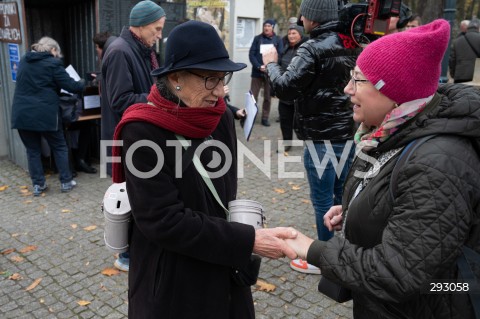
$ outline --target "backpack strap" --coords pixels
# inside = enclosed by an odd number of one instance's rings
[[[421,138],[413,140],[405,147],[400,155],[397,160],[392,172],[390,179],[390,185],[389,190],[391,201],[393,202],[396,195],[397,187],[398,187],[397,183],[398,175],[400,171],[409,159],[414,151],[421,145],[436,135],[429,135]]]
[[[480,295],[478,292],[478,286],[475,275],[472,269],[472,263],[480,264],[480,254],[479,254],[466,246],[462,246],[462,253],[457,260],[457,264],[461,278],[465,283],[469,283],[469,287],[468,294],[475,314],[475,318],[480,318]]]

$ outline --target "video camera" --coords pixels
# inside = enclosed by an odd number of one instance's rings
[[[376,39],[388,33],[389,26],[391,17],[399,17],[397,24],[397,28],[403,28],[408,22],[412,15],[411,10],[399,0],[368,0],[358,3],[349,3],[348,0],[338,0],[339,10],[339,19],[343,27],[342,33],[348,34],[359,44],[367,44]]]

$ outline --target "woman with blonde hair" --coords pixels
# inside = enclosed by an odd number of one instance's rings
[[[26,148],[28,161],[28,167],[32,182],[34,196],[40,196],[47,188],[41,158],[41,137],[45,138],[53,153],[59,174],[61,192],[68,192],[76,185],[69,167],[68,150],[63,131],[59,103],[60,103],[59,94],[61,89],[74,93],[81,93],[84,88],[84,80],[76,81],[71,78],[65,70],[60,59],[62,57],[60,46],[54,39],[47,37],[42,37],[38,42],[32,45],[32,51],[26,53],[20,61],[12,107],[12,128],[17,129],[21,139]]]

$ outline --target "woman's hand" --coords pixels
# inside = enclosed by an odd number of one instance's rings
[[[297,255],[295,251],[287,245],[283,239],[292,239],[296,238],[297,234],[296,230],[292,228],[282,227],[278,227],[276,228],[269,228],[257,229],[254,243],[253,252],[259,255],[270,258],[277,259],[286,256],[291,259],[295,259]]]
[[[303,234],[297,231],[297,237],[294,239],[285,239],[285,242],[296,252],[297,256],[297,258],[306,259],[309,247],[310,247],[314,240]]]
[[[341,205],[337,205],[331,207],[324,216],[324,224],[329,230],[330,231],[336,230],[338,231],[342,229],[342,222],[343,218],[342,213],[343,215],[342,207]]]
[[[262,58],[264,66],[268,65],[268,63],[275,62],[279,61],[278,60],[278,55],[277,51],[275,47],[272,47],[262,54]]]

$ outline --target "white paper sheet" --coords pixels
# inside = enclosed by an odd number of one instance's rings
[[[274,46],[273,44],[261,44],[260,47],[260,53],[262,54],[271,48],[275,47]]]
[[[84,109],[88,109],[99,108],[100,106],[100,96],[98,95],[87,95],[89,96],[84,96]]]
[[[251,92],[247,92],[246,94],[245,92],[245,105],[246,115],[243,130],[244,128],[244,134],[247,141],[248,141],[252,130],[254,125],[255,120],[258,110],[255,99],[254,98]]]
[[[65,69],[70,76],[72,78],[76,81],[79,81],[81,79],[77,72],[71,64]],[[61,89],[61,93],[66,93],[71,95],[72,93],[69,92],[65,90]]]

